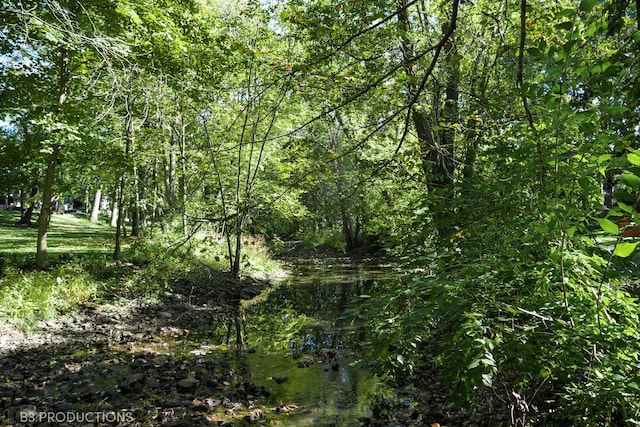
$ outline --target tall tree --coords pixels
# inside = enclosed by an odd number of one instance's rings
[[[17,62],[32,64],[33,69],[28,75],[34,87],[39,86],[45,89],[37,102],[23,107],[39,113],[36,122],[47,136],[43,141],[42,151],[46,153],[42,187],[42,204],[38,227],[38,237],[36,263],[39,268],[47,268],[47,233],[51,211],[51,206],[57,166],[60,160],[60,153],[68,146],[79,141],[81,113],[80,103],[90,95],[86,89],[92,80],[103,74],[98,70],[110,70],[113,58],[120,58],[124,50],[122,43],[109,36],[118,15],[112,5],[106,8],[96,3],[72,1],[66,2],[49,1],[44,3],[34,2],[3,2],[3,12],[9,19],[14,30],[8,34],[10,54]],[[10,88],[11,92],[29,90],[23,86]]]

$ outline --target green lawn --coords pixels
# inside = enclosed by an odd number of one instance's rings
[[[114,245],[114,229],[105,224],[92,223],[81,215],[67,214],[53,214],[47,238],[49,256],[53,258],[62,254],[74,254],[78,255],[85,254],[111,253]],[[37,227],[18,227],[14,225],[19,219],[19,211],[2,211],[0,215],[0,253],[10,258],[15,255],[21,258],[32,253],[35,257],[37,237]],[[36,214],[34,220],[38,219]]]
[[[81,303],[101,300],[105,294],[113,294],[113,290],[139,285],[140,281],[134,275],[131,269],[124,269],[109,260],[114,246],[114,229],[105,224],[93,224],[80,214],[53,214],[48,234],[48,257],[52,267],[46,271],[35,271],[35,259],[37,236],[37,227],[19,227],[14,225],[19,219],[19,211],[2,211],[0,215],[0,323],[21,329],[34,326],[39,320],[55,318],[58,314],[75,310]]]
[[[14,225],[19,219],[19,211],[2,211],[0,215],[0,323],[21,328],[29,328],[37,324],[39,320],[55,318],[59,313],[72,312],[85,302],[98,302],[157,295],[167,287],[169,278],[190,276],[190,280],[200,280],[208,283],[211,279],[208,270],[201,268],[203,264],[215,269],[225,267],[224,260],[215,261],[225,248],[212,245],[212,239],[196,239],[178,250],[170,250],[164,233],[157,241],[152,239],[126,239],[123,243],[122,262],[114,262],[111,256],[115,242],[114,229],[103,223],[94,224],[81,215],[63,214],[53,215],[48,234],[48,256],[51,267],[43,272],[35,269],[37,229],[33,227],[18,227]],[[245,272],[257,277],[283,272],[281,266],[271,259],[263,241],[248,236],[245,242],[247,256],[243,266]]]

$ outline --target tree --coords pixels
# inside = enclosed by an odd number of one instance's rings
[[[108,36],[109,30],[114,27],[105,23],[114,23],[117,16],[115,9],[102,7],[98,4],[77,2],[61,3],[53,1],[44,3],[23,3],[5,2],[3,11],[16,31],[11,32],[6,44],[14,59],[13,68],[19,63],[28,64],[33,67],[25,75],[30,82],[29,86],[12,86],[9,91],[20,93],[32,87],[41,87],[40,97],[33,108],[24,103],[22,107],[38,113],[35,122],[46,136],[42,141],[42,150],[46,155],[44,166],[44,180],[42,184],[42,204],[38,227],[38,236],[36,264],[39,268],[47,268],[47,236],[56,171],[62,149],[80,141],[80,130],[81,117],[79,105],[86,94],[81,84],[89,84],[88,76],[92,67],[109,70],[113,58],[120,58],[123,48],[119,41]],[[26,44],[28,49],[18,47]]]
[[[268,145],[278,124],[278,120],[282,111],[281,105],[289,89],[286,83],[279,74],[286,71],[287,65],[274,64],[271,59],[263,60],[259,57],[261,51],[265,57],[276,35],[271,32],[262,30],[264,17],[256,14],[245,29],[247,39],[236,41],[237,66],[242,67],[246,70],[221,104],[211,106],[200,116],[215,173],[215,183],[218,188],[222,226],[226,240],[230,269],[233,275],[239,275],[242,257],[242,238],[247,222],[255,208],[253,201],[255,188],[263,167],[263,162],[274,149]],[[235,116],[227,117],[227,122],[216,129],[221,138],[214,138],[210,123],[213,115],[221,109],[234,112]]]

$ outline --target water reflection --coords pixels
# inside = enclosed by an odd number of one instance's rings
[[[276,285],[262,303],[248,306],[246,310],[247,342],[258,350],[246,356],[239,367],[240,373],[250,381],[268,387],[272,393],[269,405],[295,404],[299,408],[284,418],[284,425],[300,426],[307,425],[334,425],[345,426],[358,425],[358,418],[370,415],[369,398],[380,390],[379,380],[370,373],[368,368],[354,363],[358,357],[358,351],[365,335],[364,326],[358,319],[356,309],[362,298],[373,294],[397,273],[389,267],[363,264],[309,264],[296,265],[290,278]],[[274,382],[273,377],[288,379],[280,384]]]

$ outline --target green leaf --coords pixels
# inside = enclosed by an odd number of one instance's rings
[[[540,233],[549,233],[556,229],[558,223],[556,218],[552,217],[549,221],[549,222],[543,225],[535,226],[535,230]]]
[[[620,201],[617,202],[619,208],[624,212],[628,213],[632,213],[633,211],[633,207],[624,203]]]
[[[580,6],[580,10],[586,12],[590,12],[597,4],[599,0],[582,0]]]
[[[116,12],[129,19],[133,24],[138,25],[142,25],[142,20],[133,8],[127,4],[119,4],[116,8]]]
[[[626,172],[621,175],[620,179],[622,182],[635,190],[639,190],[640,188],[640,177],[634,174],[629,172]]]
[[[632,194],[627,191],[620,190],[616,190],[613,195],[614,195],[614,198],[618,201],[622,201],[626,203],[634,204],[636,200],[636,197]]]
[[[605,77],[609,77],[617,75],[622,69],[621,67],[617,66],[610,66],[604,71],[603,76]]]
[[[611,234],[618,234],[619,230],[619,226],[608,219],[604,218],[596,218],[596,220],[604,231]]]
[[[556,13],[555,17],[558,18],[566,17],[571,15],[574,13],[574,9],[568,8]]]
[[[592,36],[597,32],[598,28],[595,24],[593,24],[589,26],[585,32],[585,34],[587,37],[591,37]]]
[[[633,382],[631,382],[627,384],[627,387],[633,389],[637,391],[640,391],[640,387],[637,383]],[[623,381],[626,381],[626,377],[625,380]]]
[[[640,166],[640,155],[639,155],[635,153],[631,153],[627,154],[627,159],[631,164]]]
[[[599,164],[603,164],[601,163],[608,161],[613,156],[610,154],[602,154],[604,155],[600,155],[597,159],[597,163]]]
[[[615,255],[619,257],[625,258],[631,255],[635,250],[637,246],[640,242],[636,242],[632,243],[628,242],[622,242],[615,246],[614,255]]]
[[[485,386],[490,387],[492,386],[493,382],[492,380],[493,376],[491,373],[486,373],[482,374],[482,381]]]
[[[565,21],[567,22],[563,22],[556,25],[556,28],[560,30],[571,30],[573,27],[573,23],[570,21]]]
[[[527,53],[531,56],[539,58],[544,57],[544,55],[539,49],[535,47],[532,47],[527,49]]]
[[[616,115],[624,113],[630,111],[628,107],[622,106],[615,105],[607,107],[606,112],[608,114],[612,115]]]

